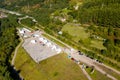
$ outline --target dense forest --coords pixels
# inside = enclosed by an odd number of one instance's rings
[[[16,33],[16,28],[18,25],[16,21],[16,20],[17,19],[12,16],[7,17],[9,18],[4,18],[0,19],[0,80],[13,80],[12,75],[15,75],[13,74],[12,73],[12,67],[10,63],[11,57],[11,55],[15,48],[19,42],[19,41],[18,37],[19,38]]]
[[[82,23],[86,23],[90,24],[93,23],[100,26],[104,26],[109,27],[109,26],[116,27],[120,27],[120,0],[85,0],[83,3],[82,7],[80,8],[78,14],[80,15],[76,17],[78,17],[80,22]]]
[[[11,10],[20,12],[21,13],[27,14],[28,15],[36,17],[34,18],[38,20],[41,25],[46,26],[50,23],[50,19],[49,17],[51,14],[52,13],[57,10],[64,9],[62,8],[68,7],[69,1],[70,0],[31,0],[33,1],[27,0],[15,0],[9,1],[3,0],[3,3],[1,3],[0,7],[3,8]]]

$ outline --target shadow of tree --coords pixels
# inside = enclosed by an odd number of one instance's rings
[[[23,80],[23,78],[18,74],[22,71],[20,70],[16,70],[14,66],[10,66],[9,69],[11,73],[10,74],[11,77],[15,80]]]

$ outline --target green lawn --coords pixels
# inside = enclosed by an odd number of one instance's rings
[[[69,33],[72,37],[72,41],[73,40],[76,42],[80,41],[79,40],[85,45],[91,45],[89,46],[94,47],[100,49],[106,49],[103,45],[103,41],[92,39],[90,39],[90,35],[89,31],[87,32],[84,30],[88,29],[77,25],[73,23],[69,23],[65,25],[64,25],[62,29],[63,32],[68,32],[68,35]]]
[[[92,39],[91,44],[90,46],[95,47],[99,49],[107,49],[103,46],[103,42],[98,40],[93,40]]]
[[[96,70],[92,73],[91,72],[91,68],[86,68],[86,70],[90,76],[93,80],[112,80],[105,75]]]
[[[18,53],[16,57],[15,64],[16,68],[21,71],[20,72],[20,73],[24,78],[26,80],[87,80],[87,79],[83,73],[82,72],[78,65],[74,63],[74,62],[67,58],[67,55],[63,53],[52,57],[47,59],[43,61],[38,64],[33,61],[30,56],[26,53],[24,49],[20,47]]]
[[[84,28],[79,26],[75,26],[75,25],[71,23],[67,23],[69,24],[64,25],[62,29],[62,31],[68,32],[71,36],[72,35],[75,41],[79,41],[81,38],[82,40],[88,38],[89,36],[89,34],[85,32]]]

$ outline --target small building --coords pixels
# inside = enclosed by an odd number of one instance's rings
[[[38,22],[34,19],[31,21],[36,22]]]
[[[61,18],[61,21],[64,22],[67,20],[65,18]]]
[[[58,34],[62,35],[62,31],[59,31]]]
[[[78,10],[79,9],[79,5],[77,5],[73,7],[75,8],[73,9]]]
[[[0,18],[6,18],[8,16],[6,14],[0,11]]]

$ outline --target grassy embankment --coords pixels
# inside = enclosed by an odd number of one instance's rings
[[[63,47],[67,47],[65,45],[54,39],[47,34],[44,33],[43,36],[57,44]]]
[[[83,74],[81,70],[77,64],[76,64],[72,61],[68,59],[67,60],[67,55],[63,53],[52,57],[40,62],[39,64],[35,63],[31,58],[25,51],[21,46],[18,51],[18,53],[16,57],[15,64],[16,68],[21,71],[20,72],[20,73],[24,78],[26,80],[49,80],[47,79],[54,80],[87,80],[87,79],[84,74]]]

